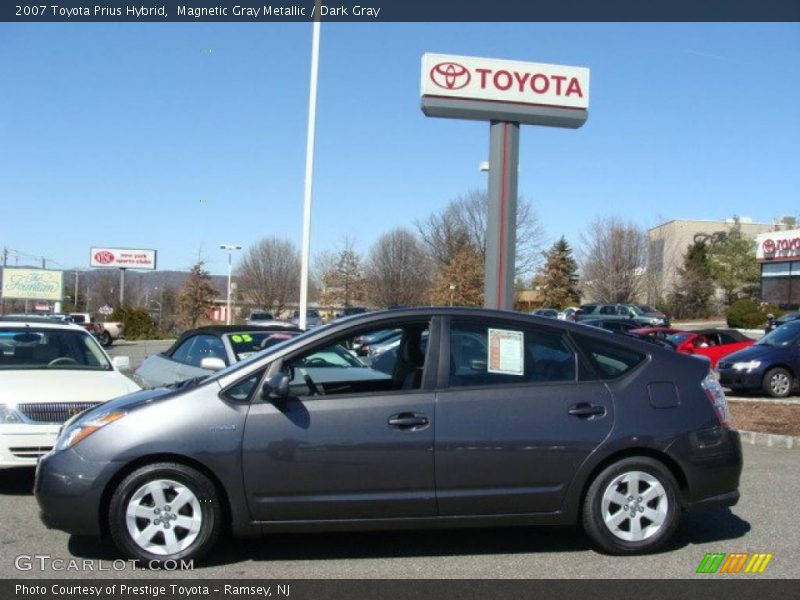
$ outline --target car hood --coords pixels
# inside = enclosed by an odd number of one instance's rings
[[[0,403],[76,402],[102,402],[141,389],[132,380],[116,371],[94,371],[45,369],[32,369],[28,370],[0,370],[2,381],[0,388]]]
[[[783,352],[787,348],[770,346],[765,344],[755,344],[726,356],[721,361],[726,363],[741,362],[745,362],[755,360],[767,359]]]
[[[164,400],[181,395],[196,386],[188,382],[181,386],[160,387],[153,389],[141,390],[118,397],[81,413],[63,424],[65,429],[77,421],[85,422],[103,414],[116,410],[128,412],[151,404],[155,402]]]

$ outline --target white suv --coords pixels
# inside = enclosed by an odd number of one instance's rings
[[[35,465],[39,457],[50,451],[62,424],[72,416],[112,398],[140,390],[139,386],[118,370],[129,365],[128,357],[117,357],[112,361],[92,335],[78,325],[31,319],[22,320],[0,319],[0,468]]]

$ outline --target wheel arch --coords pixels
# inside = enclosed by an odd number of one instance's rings
[[[207,477],[212,483],[218,495],[222,512],[222,524],[225,529],[229,529],[232,521],[232,512],[229,497],[219,478],[208,466],[196,460],[181,454],[157,453],[140,457],[128,463],[117,472],[107,483],[101,496],[99,515],[99,527],[102,535],[110,534],[109,525],[109,514],[111,499],[114,492],[125,477],[137,469],[150,464],[167,462],[180,464],[195,469]]]
[[[681,505],[684,506],[688,488],[688,480],[683,470],[678,463],[666,453],[649,447],[635,447],[620,450],[606,457],[593,467],[582,483],[578,506],[578,520],[590,486],[601,472],[611,465],[624,459],[644,457],[653,459],[663,464],[670,472],[678,484],[678,489]]]
[[[793,379],[798,379],[798,374],[794,368],[788,363],[780,362],[776,362],[778,363],[771,364],[765,369],[762,377],[762,381],[766,378],[767,374],[774,369],[779,368],[785,369],[789,372]]]

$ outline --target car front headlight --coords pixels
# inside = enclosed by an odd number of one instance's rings
[[[750,370],[758,368],[761,364],[761,362],[757,360],[751,360],[753,361],[739,362],[735,362],[732,367],[735,370]]]
[[[18,411],[15,404],[0,404],[0,424],[18,424],[26,422],[26,420],[22,414]]]
[[[64,450],[74,446],[100,429],[105,426],[124,417],[127,413],[124,411],[111,411],[100,415],[87,421],[80,420],[64,428],[59,435],[56,445],[56,450]]]

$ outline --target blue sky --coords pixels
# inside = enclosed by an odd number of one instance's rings
[[[457,196],[487,183],[478,166],[488,154],[488,123],[425,118],[419,107],[420,56],[426,51],[582,66],[591,68],[591,104],[588,124],[577,130],[522,127],[519,189],[534,205],[550,242],[563,234],[576,246],[586,225],[598,215],[622,216],[646,228],[673,218],[719,219],[737,214],[768,222],[779,215],[800,213],[800,68],[799,24],[382,24],[322,24],[312,244],[312,253],[335,248],[349,233],[365,251],[384,230],[412,224]],[[53,260],[52,266],[87,267],[90,245],[158,249],[160,269],[185,269],[202,256],[213,273],[225,273],[227,262],[219,243],[251,244],[274,234],[300,243],[311,32],[311,24],[1,24],[0,34],[0,246]]]

